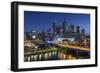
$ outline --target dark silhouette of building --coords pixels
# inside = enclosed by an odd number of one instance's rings
[[[82,29],[81,32],[81,39],[84,39],[85,37],[85,29]]]
[[[71,32],[74,32],[75,30],[74,25],[70,25]]]
[[[56,30],[56,25],[54,21],[52,24],[52,32],[53,38],[55,36]]]
[[[63,33],[63,37],[67,36],[66,35],[66,21],[64,19],[62,27]]]
[[[79,34],[80,34],[80,26],[77,26],[76,29],[76,33]]]
[[[85,29],[82,29],[81,31],[81,35],[83,35],[84,37],[85,33]]]

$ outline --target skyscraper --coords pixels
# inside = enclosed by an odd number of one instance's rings
[[[56,25],[54,21],[52,24],[52,34],[53,40],[55,37],[56,29]]]
[[[34,30],[32,30],[32,39],[35,39],[36,37],[36,31]]]
[[[81,31],[81,35],[85,35],[85,29],[82,29]]]
[[[62,27],[63,31],[63,35],[65,38],[66,34],[66,21],[64,19]]]
[[[85,29],[82,29],[81,32],[81,39],[84,39],[85,37]]]
[[[77,26],[76,29],[76,33],[79,34],[80,34],[80,26]]]
[[[74,30],[74,25],[70,25],[71,32],[74,32],[75,28]]]

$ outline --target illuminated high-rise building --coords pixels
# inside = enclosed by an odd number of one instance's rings
[[[32,30],[32,39],[36,39],[36,31],[34,30]]]

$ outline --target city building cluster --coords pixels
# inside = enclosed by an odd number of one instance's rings
[[[51,27],[48,29],[47,30],[43,29],[42,31],[38,31],[33,29],[33,30],[29,32],[25,32],[24,35],[24,39],[27,44],[27,41],[31,42],[30,41],[37,43],[45,43],[49,44],[50,43],[63,44],[67,44],[79,46],[90,48],[90,35],[88,34],[86,34],[86,30],[80,26],[76,26],[73,24],[69,24],[65,22],[67,21],[64,20],[61,25],[59,25],[54,22],[53,22]]]

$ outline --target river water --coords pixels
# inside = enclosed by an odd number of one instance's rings
[[[36,61],[44,61],[57,60],[69,60],[82,59],[86,59],[90,58],[90,54],[91,53],[82,51],[70,49],[68,50],[69,49],[66,50],[54,51],[42,53],[32,55],[26,56],[25,55],[24,60],[25,62]]]

